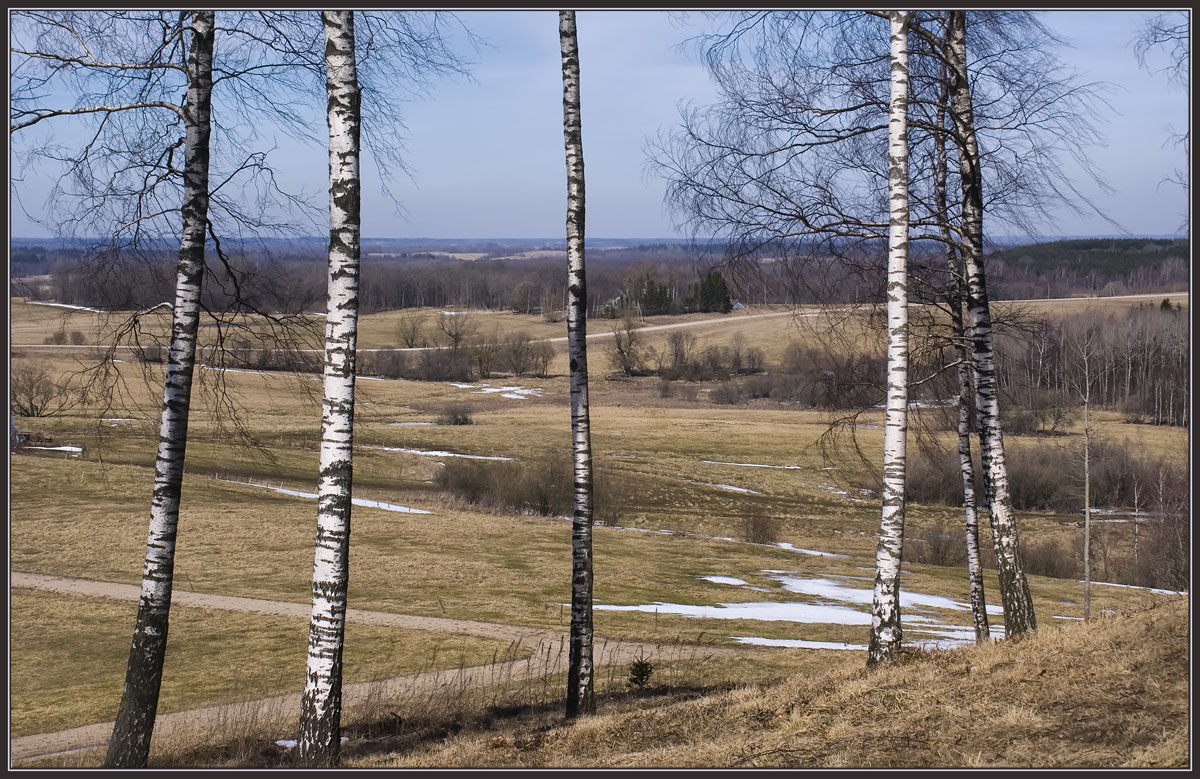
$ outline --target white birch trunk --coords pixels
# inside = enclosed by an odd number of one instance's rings
[[[340,747],[342,660],[349,566],[349,545],[352,490],[352,455],[360,245],[360,186],[359,173],[360,97],[356,69],[353,11],[324,11],[322,15],[324,27],[328,107],[330,198],[330,233],[328,263],[328,293],[317,527],[312,589],[313,599],[298,748],[301,763],[308,766],[329,766],[337,763]]]
[[[1027,581],[1020,562],[1018,533],[1010,495],[999,411],[993,333],[983,260],[983,233],[982,180],[966,64],[965,31],[965,11],[950,11],[947,29],[947,47],[955,137],[959,147],[960,175],[963,193],[963,259],[966,273],[969,328],[973,349],[982,461],[987,485],[1000,588],[1005,616],[1006,636],[1015,638],[1037,627]]]
[[[1076,343],[1076,350],[1082,359],[1083,371],[1083,385],[1080,393],[1083,404],[1083,425],[1084,445],[1083,458],[1084,480],[1084,534],[1083,557],[1084,580],[1083,620],[1089,622],[1091,615],[1091,569],[1090,558],[1091,518],[1090,493],[1090,447],[1092,431],[1090,421],[1090,388],[1092,379],[1090,369],[1093,348],[1090,334],[1085,334],[1083,343]]]
[[[970,434],[973,387],[971,356],[966,344],[966,331],[963,310],[964,281],[951,233],[947,204],[948,157],[946,147],[947,137],[945,132],[946,108],[949,92],[945,85],[946,70],[943,62],[941,69],[943,90],[939,98],[937,117],[938,136],[936,150],[935,194],[942,236],[945,243],[951,290],[948,301],[951,319],[951,327],[958,364],[959,395],[957,402],[959,414],[957,428],[960,479],[963,491],[963,506],[965,518],[965,535],[972,614],[977,644],[987,641],[990,635],[979,545],[977,501],[975,490],[975,473]]]
[[[910,12],[893,10],[890,14],[890,53],[891,87],[889,125],[889,197],[890,205],[887,293],[888,347],[887,355],[888,371],[885,428],[881,524],[876,559],[871,628],[867,660],[869,666],[896,657],[901,647],[900,578],[905,512],[906,448],[908,401],[908,321],[907,264],[908,234],[908,160],[907,137],[908,77],[908,24]]]
[[[572,596],[566,717],[595,713],[593,669],[592,545],[593,502],[586,343],[585,216],[584,162],[581,132],[580,67],[574,11],[561,11],[560,16],[560,39],[563,80],[564,130],[567,177],[567,214],[566,221],[568,264],[567,324],[570,377],[572,442],[574,469],[574,509],[572,527]]]
[[[145,767],[156,716],[167,637],[172,590],[174,558],[184,464],[204,263],[205,242],[209,197],[209,149],[214,33],[214,11],[191,12],[191,43],[187,66],[187,103],[184,107],[186,143],[184,178],[183,223],[166,375],[142,588],[123,692],[104,764],[108,768]]]

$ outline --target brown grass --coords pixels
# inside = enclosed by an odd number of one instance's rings
[[[113,719],[120,697],[137,603],[14,589],[10,597],[11,639],[11,687],[10,725],[13,736],[50,732]],[[176,606],[172,608],[170,634],[159,711],[164,713],[296,691],[303,686],[307,620]],[[504,641],[349,623],[346,628],[346,684],[427,670],[485,663],[506,645]]]
[[[779,684],[741,688],[696,699],[601,713],[572,725],[535,720],[453,736],[442,743],[354,759],[355,767],[512,767],[516,766],[663,767],[1082,767],[1187,766],[1188,684],[1187,598],[1181,598],[1136,612],[1041,631],[1024,640],[942,652],[916,653],[876,670],[866,670],[858,653],[845,657],[839,667],[825,673],[797,675]]]

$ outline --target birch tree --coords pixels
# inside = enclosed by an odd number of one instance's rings
[[[147,107],[163,108],[177,113],[185,125],[183,227],[178,260],[172,319],[146,554],[138,609],[122,695],[104,763],[109,768],[145,767],[156,715],[167,640],[173,578],[175,548],[191,396],[209,204],[209,150],[214,34],[214,12],[198,11],[179,15],[179,27],[190,16],[185,72],[187,85],[185,105],[94,107],[87,109],[103,113]],[[149,69],[172,69],[177,66],[163,61],[142,64]]]
[[[1095,380],[1094,365],[1098,351],[1094,332],[1091,323],[1086,323],[1081,332],[1072,333],[1071,346],[1079,362],[1078,369],[1071,382],[1079,396],[1083,409],[1083,507],[1084,519],[1083,560],[1084,584],[1083,617],[1085,622],[1091,619],[1091,592],[1092,588],[1091,555],[1091,448],[1094,431],[1091,416],[1092,386]]]
[[[580,67],[575,15],[574,11],[561,11],[559,17],[563,86],[564,131],[567,175],[567,210],[566,223],[568,262],[567,330],[570,379],[572,443],[574,469],[574,509],[572,523],[572,590],[566,716],[571,718],[595,712],[593,668],[593,580],[592,557],[593,485],[590,433],[586,339],[587,303],[585,269],[585,198],[584,165],[581,128]]]
[[[975,378],[976,405],[979,417],[981,459],[991,497],[989,508],[996,554],[1000,592],[1004,608],[1006,637],[1013,638],[1037,628],[1030,590],[1020,561],[1018,531],[1010,495],[997,392],[994,339],[983,257],[983,184],[981,159],[975,127],[966,53],[966,12],[950,10],[946,25],[946,56],[952,119],[960,166],[962,233],[961,247],[966,279],[966,302]]]
[[[890,207],[887,281],[888,371],[884,442],[882,510],[873,594],[871,627],[867,663],[872,665],[896,657],[901,647],[900,578],[905,514],[905,491],[908,401],[908,292],[907,279],[908,225],[908,158],[907,135],[908,79],[908,25],[910,12],[892,10],[889,14],[891,91],[888,133],[888,187]]]
[[[329,213],[328,292],[316,543],[312,585],[312,607],[298,749],[302,765],[327,766],[337,764],[340,748],[342,660],[349,568],[349,545],[352,498],[352,456],[360,246],[360,102],[355,53],[353,11],[323,11],[329,139]]]
[[[971,418],[973,410],[974,379],[970,353],[967,347],[963,308],[964,282],[960,259],[953,237],[949,217],[947,184],[949,169],[947,146],[949,139],[946,130],[949,93],[945,83],[945,63],[940,64],[942,86],[936,107],[934,161],[935,170],[934,195],[946,257],[949,282],[947,302],[957,363],[958,396],[956,400],[958,415],[956,427],[960,482],[962,487],[970,600],[977,644],[986,641],[990,634],[979,545],[978,506],[975,491],[975,470],[971,444]]]

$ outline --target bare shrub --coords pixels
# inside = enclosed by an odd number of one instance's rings
[[[756,506],[745,513],[742,518],[742,534],[745,541],[758,544],[775,544],[778,539],[778,521],[769,515],[764,508]]]
[[[438,418],[440,423],[446,425],[466,425],[473,424],[473,410],[468,404],[460,403],[449,403],[442,407],[441,411]]]
[[[77,345],[81,345],[85,343],[86,339],[84,333],[78,330],[73,330],[70,336],[72,344]]]
[[[673,382],[669,379],[663,378],[658,381],[656,387],[656,391],[659,398],[670,398],[674,394],[673,389]]]
[[[773,383],[771,376],[759,374],[747,376],[740,385],[745,395],[749,398],[753,399],[770,397]]]
[[[12,411],[23,417],[51,417],[62,413],[77,404],[80,399],[79,393],[68,385],[54,381],[46,369],[30,362],[13,362],[10,374],[10,400]]]
[[[534,362],[533,345],[533,340],[527,332],[522,331],[506,336],[500,345],[502,363],[509,372],[515,377],[523,376],[531,370]]]
[[[710,397],[713,403],[724,405],[735,405],[743,403],[746,399],[741,387],[737,382],[722,382],[710,393]]]
[[[491,378],[494,370],[499,361],[501,348],[494,333],[481,339],[472,344],[469,349],[477,376],[482,379]]]
[[[428,350],[420,353],[421,359],[407,378],[428,381],[470,381],[474,379],[472,362],[465,350],[460,351],[448,350]]]
[[[534,342],[532,346],[532,371],[535,376],[541,378],[546,378],[549,374],[550,365],[556,354],[555,347],[549,342],[543,340]]]
[[[464,346],[466,342],[474,333],[476,329],[476,323],[473,316],[469,314],[443,311],[437,315],[436,325],[442,336],[444,342],[451,350],[456,352]]]
[[[363,374],[380,376],[395,379],[403,378],[409,374],[409,360],[408,353],[395,349],[380,350],[369,352],[363,351],[358,354],[358,364],[359,372]]]
[[[928,505],[961,506],[963,499],[958,451],[941,450],[930,452],[920,448],[911,449],[908,454],[905,486],[907,502]]]
[[[1068,477],[1073,474],[1082,472],[1081,466],[1073,454],[1058,446],[1009,446],[1006,451],[1011,499],[1014,507],[1021,510],[1064,511],[1074,512],[1081,509],[1083,504],[1082,483]]]
[[[1082,534],[1068,542],[1056,539],[1024,540],[1021,545],[1021,558],[1024,569],[1027,574],[1067,579],[1076,579],[1082,577]]]
[[[427,340],[424,334],[425,315],[410,313],[402,316],[398,321],[395,328],[396,334],[402,344],[408,348],[415,348],[427,346]]]
[[[65,330],[61,329],[52,332],[44,338],[44,343],[48,344],[62,345],[67,343],[68,336]]]
[[[439,471],[435,479],[438,486],[471,504],[489,508],[554,516],[569,514],[573,506],[573,476],[568,461],[560,457],[543,457],[527,461],[485,462],[465,460],[449,460]]]
[[[965,532],[962,528],[948,529],[942,522],[933,526],[918,530],[905,539],[904,557],[906,562],[930,564],[944,566],[962,566],[967,560]]]
[[[639,323],[633,310],[627,308],[622,310],[619,321],[612,331],[613,336],[609,344],[608,355],[611,366],[628,376],[632,376],[642,372],[644,368],[645,351]]]

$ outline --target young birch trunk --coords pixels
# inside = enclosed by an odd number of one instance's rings
[[[353,11],[326,11],[322,13],[326,44],[330,189],[330,233],[328,263],[328,293],[322,429],[318,491],[318,517],[312,588],[312,605],[306,673],[300,724],[299,755],[305,766],[328,766],[337,763],[340,749],[342,658],[349,566],[348,560],[352,493],[352,439],[357,330],[360,241],[360,189],[359,174],[360,96],[356,71]]]
[[[1089,622],[1091,615],[1091,573],[1090,556],[1091,518],[1090,495],[1090,444],[1092,431],[1090,421],[1090,387],[1092,378],[1090,372],[1092,345],[1090,336],[1085,336],[1086,340],[1083,344],[1076,347],[1082,359],[1083,369],[1083,387],[1080,394],[1083,404],[1083,424],[1084,444],[1083,459],[1084,481],[1084,534],[1083,557],[1084,580],[1083,620]]]
[[[888,338],[888,381],[885,429],[881,525],[877,551],[870,638],[868,648],[868,666],[896,657],[901,647],[900,577],[905,511],[906,443],[908,403],[908,318],[907,303],[908,178],[907,122],[908,58],[907,40],[909,12],[891,11],[890,15],[891,73],[891,91],[889,125],[889,194],[890,204],[887,297]]]
[[[1084,542],[1083,551],[1084,573],[1084,590],[1083,617],[1084,621],[1089,621],[1091,616],[1091,577],[1090,554],[1090,519],[1091,515],[1090,500],[1090,435],[1089,402],[1085,394],[1084,403],[1084,457],[1083,461],[1084,469]]]
[[[172,589],[174,557],[184,463],[204,263],[205,241],[209,199],[209,149],[214,33],[214,11],[194,11],[191,22],[192,38],[187,67],[187,102],[184,106],[186,141],[182,235],[178,263],[170,345],[164,387],[162,414],[142,587],[123,692],[104,764],[108,768],[145,767],[155,720],[165,654]]]
[[[935,195],[940,214],[941,232],[946,245],[947,263],[952,287],[948,300],[951,319],[952,336],[956,345],[958,380],[959,384],[957,437],[965,521],[965,532],[972,613],[977,643],[987,641],[990,635],[979,545],[977,503],[975,492],[975,468],[971,450],[970,427],[971,405],[973,386],[969,351],[966,346],[966,331],[962,309],[964,284],[962,270],[952,241],[947,208],[948,156],[946,150],[946,136],[944,132],[948,89],[944,89],[938,102],[937,125],[939,132],[936,150]],[[945,64],[942,65],[943,85],[945,82]]]
[[[1018,534],[1010,495],[998,404],[993,333],[982,254],[983,240],[982,180],[966,64],[965,31],[965,11],[950,11],[947,27],[947,42],[953,119],[959,154],[963,204],[963,259],[966,272],[968,312],[976,378],[976,396],[980,430],[981,454],[989,497],[989,508],[996,551],[999,583],[1005,616],[1006,636],[1014,638],[1037,628],[1027,581],[1020,562]]]
[[[990,627],[988,623],[980,549],[974,463],[971,448],[970,424],[971,398],[973,391],[969,353],[963,341],[966,333],[961,308],[961,301],[956,293],[956,299],[952,304],[952,326],[955,338],[958,343],[959,415],[957,429],[961,480],[963,488],[963,501],[971,606],[977,644],[984,642],[990,638]]]
[[[573,459],[574,463],[574,509],[572,529],[572,598],[566,712],[568,718],[594,713],[592,593],[593,589],[592,542],[593,503],[586,342],[586,293],[584,252],[585,210],[584,166],[581,131],[580,72],[575,16],[574,11],[561,11],[560,16],[560,37],[563,79],[564,130],[567,174],[567,218],[568,284],[567,317]]]

